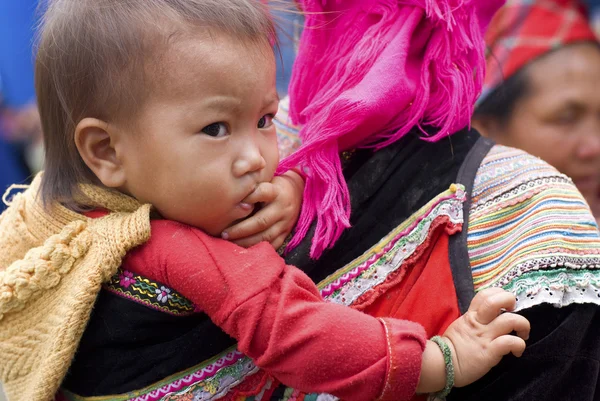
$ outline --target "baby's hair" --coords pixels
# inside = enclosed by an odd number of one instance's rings
[[[74,139],[75,127],[84,117],[94,117],[109,123],[130,118],[137,112],[155,83],[148,71],[160,71],[160,58],[169,42],[180,34],[198,29],[211,35],[229,35],[234,38],[251,43],[273,45],[276,39],[275,27],[266,4],[260,0],[46,0],[42,6],[45,10],[40,26],[35,67],[35,84],[43,131],[46,154],[40,197],[46,206],[56,201],[74,210],[81,210],[75,200],[79,194],[78,183],[100,183],[78,154]]]

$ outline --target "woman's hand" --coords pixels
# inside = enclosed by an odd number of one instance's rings
[[[291,232],[297,221],[301,206],[301,202],[305,183],[298,173],[291,170],[280,176],[274,177],[270,183],[262,183],[258,185],[255,191],[242,201],[249,204],[262,204],[260,210],[250,217],[225,230],[222,234],[222,238],[233,242],[244,247],[249,247],[266,240],[276,249],[280,247]]]

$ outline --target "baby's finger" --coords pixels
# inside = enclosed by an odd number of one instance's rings
[[[278,214],[273,212],[269,207],[265,207],[254,215],[224,230],[221,236],[223,239],[230,240],[237,240],[253,236],[262,233],[270,227],[276,224],[281,218]]]
[[[493,288],[488,288],[477,293],[471,302],[468,310],[475,311],[484,303],[486,299],[494,295],[495,294],[504,292],[506,291],[502,289],[497,287],[491,287]]]
[[[493,337],[497,337],[511,333],[515,331],[518,337],[522,338],[524,340],[528,340],[530,331],[530,322],[523,316],[513,313],[504,313],[492,321],[488,326],[490,333]]]
[[[284,243],[289,234],[289,233],[286,232],[280,235],[272,241],[271,240],[271,245],[278,251],[280,251],[280,249],[279,249]]]
[[[241,202],[250,204],[263,203],[269,203],[274,201],[277,196],[278,192],[277,188],[272,184],[268,182],[265,182],[258,185],[255,190]]]
[[[504,310],[510,311],[514,309],[516,303],[516,299],[514,295],[506,291],[501,291],[503,292],[496,293],[486,298],[476,310],[476,317],[477,321],[483,324],[488,324],[498,317],[500,313]]]
[[[526,347],[526,343],[522,338],[512,335],[504,335],[497,338],[491,342],[490,347],[490,351],[494,353],[498,357],[506,355],[510,353],[519,358],[523,353]]]
[[[232,241],[238,245],[247,248],[253,246],[259,243],[264,241],[273,244],[278,242],[281,235],[281,227],[277,224],[268,229],[250,236]],[[285,235],[280,242],[278,246],[273,245],[276,248],[282,244],[285,239]]]
[[[232,240],[233,243],[244,248],[249,248],[263,241],[260,233],[252,236],[240,239],[234,240]]]

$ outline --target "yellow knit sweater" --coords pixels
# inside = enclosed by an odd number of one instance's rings
[[[102,283],[114,275],[129,250],[147,241],[150,235],[150,206],[141,204],[128,196],[92,186],[80,186],[89,206],[104,208],[114,212],[104,218],[90,219],[56,204],[48,209],[43,208],[37,196],[41,179],[39,174],[29,189],[13,198],[9,208],[0,216],[0,378],[10,401],[51,401],[58,390],[74,355]]]

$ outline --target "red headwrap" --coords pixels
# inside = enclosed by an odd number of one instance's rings
[[[489,49],[486,57],[487,61],[487,71],[484,83],[484,88],[479,103],[505,80],[533,60],[551,51],[571,43],[585,41],[596,41],[596,37],[588,22],[585,8],[576,0],[513,0],[507,2],[493,18],[485,37]]]

